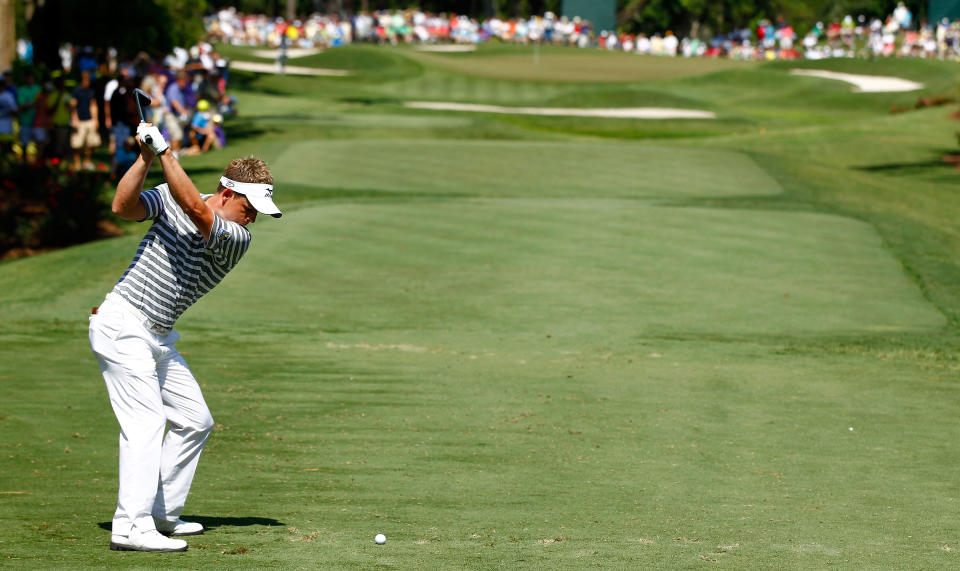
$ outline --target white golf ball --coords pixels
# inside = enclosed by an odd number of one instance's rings
[[[386,537],[385,535],[381,533],[382,534],[377,534],[374,539],[377,544],[384,544],[386,541]]]

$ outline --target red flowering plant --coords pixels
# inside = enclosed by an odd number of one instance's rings
[[[23,248],[36,249],[65,246],[92,240],[99,237],[98,223],[109,213],[105,187],[111,181],[107,166],[100,164],[96,170],[71,170],[64,161],[52,160],[48,163],[25,165],[16,160],[4,160],[0,156],[0,257],[12,250]]]

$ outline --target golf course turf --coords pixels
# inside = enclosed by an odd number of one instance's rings
[[[474,53],[426,54],[405,48],[356,46],[290,60],[290,65],[349,70],[349,77],[301,77],[231,73],[240,115],[227,122],[228,148],[181,161],[201,190],[210,191],[229,159],[253,153],[271,164],[283,219],[258,219],[245,260],[178,322],[179,347],[198,379],[217,424],[200,463],[184,516],[209,527],[183,554],[120,553],[107,550],[116,493],[118,428],[87,340],[86,317],[124,271],[146,226],[127,224],[128,235],[0,264],[0,374],[5,392],[0,411],[0,566],[13,568],[448,569],[824,569],[948,569],[960,566],[960,490],[957,469],[960,315],[960,174],[941,159],[957,148],[955,106],[912,109],[918,97],[956,93],[956,63],[926,61],[832,61],[764,64],[660,59],[571,50],[484,46]],[[478,114],[403,108],[404,101],[448,101],[495,105],[599,108],[654,106],[711,111],[717,119],[652,121]],[[926,85],[916,93],[855,93],[847,83],[790,74],[791,67],[901,77]],[[250,49],[222,46],[231,59],[259,61]]]

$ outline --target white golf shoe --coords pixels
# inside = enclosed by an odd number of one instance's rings
[[[117,551],[167,552],[180,552],[187,551],[188,545],[185,541],[166,537],[160,534],[157,530],[153,529],[141,532],[134,527],[128,536],[116,535],[111,535],[110,549]]]
[[[202,524],[194,522],[187,522],[179,519],[173,522],[158,519],[154,519],[158,531],[163,534],[173,537],[180,536],[190,536],[203,534],[205,530]]]

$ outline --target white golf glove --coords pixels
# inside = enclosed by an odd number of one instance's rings
[[[162,136],[158,127],[154,125],[146,123],[139,123],[137,130],[138,137],[152,149],[155,155],[160,155],[170,147]]]

